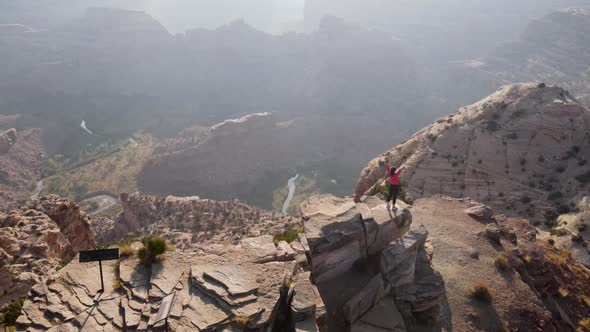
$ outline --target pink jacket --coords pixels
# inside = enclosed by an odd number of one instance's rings
[[[400,181],[399,179],[400,175],[404,168],[403,167],[397,170],[394,175],[391,175],[391,167],[386,163],[385,165],[387,170],[387,174],[389,178],[389,183],[392,185],[399,185]]]

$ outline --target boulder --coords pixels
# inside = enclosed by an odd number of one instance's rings
[[[486,225],[485,231],[484,233],[487,238],[496,243],[500,243],[500,240],[501,234],[497,224],[493,223],[489,223],[491,224]]]
[[[493,216],[493,212],[491,208],[483,204],[478,204],[476,205],[468,208],[464,210],[465,213],[479,220],[485,221],[489,221],[491,220]]]
[[[316,282],[330,279],[350,269],[357,260],[366,255],[366,249],[365,232],[363,228],[361,215],[357,210],[354,202],[330,195],[320,195],[311,198],[301,204],[301,211],[304,222],[305,237],[310,249],[312,268],[312,273]]]
[[[386,249],[381,253],[380,271],[386,276],[386,280],[395,288],[413,281],[417,254],[419,249],[423,249],[428,233],[425,227],[421,225],[404,236],[398,241],[392,241]]]

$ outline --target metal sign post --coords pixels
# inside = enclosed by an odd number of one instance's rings
[[[91,262],[98,261],[99,263],[100,274],[101,284],[101,288],[98,292],[104,292],[104,284],[102,266],[102,260],[114,260],[119,259],[119,248],[114,248],[112,249],[91,250],[85,251],[80,251],[79,256],[79,262]]]

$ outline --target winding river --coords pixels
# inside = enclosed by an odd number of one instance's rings
[[[297,173],[296,176],[288,180],[288,184],[289,192],[287,197],[282,207],[282,213],[287,215],[287,211],[291,201],[293,198],[295,191],[296,187],[295,182],[298,177]]]
[[[44,184],[43,180],[39,180],[41,181],[38,181],[35,189],[30,198],[32,200],[37,199],[39,195],[43,189],[44,188]]]

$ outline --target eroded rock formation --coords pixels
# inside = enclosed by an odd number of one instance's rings
[[[89,218],[73,202],[52,195],[39,198],[28,207],[0,214],[0,307],[9,300],[27,294],[32,286],[43,281],[47,277],[64,264],[68,262],[82,249],[90,249],[95,247],[94,235],[90,228]]]
[[[339,198],[329,195],[311,197],[300,206],[311,260],[311,274],[326,305],[328,317],[327,328],[331,331],[367,331],[371,329],[382,331],[403,331],[415,325],[415,317],[427,313],[436,317],[445,292],[443,278],[432,269],[425,247],[428,232],[422,225],[409,231],[413,216],[402,202],[397,213],[387,209],[384,202],[371,198],[356,205],[351,198]]]
[[[14,209],[24,205],[32,190],[31,186],[39,179],[41,166],[46,157],[46,153],[42,137],[42,131],[39,129],[28,129],[18,132],[12,129],[0,133],[0,210]]]
[[[590,177],[590,110],[581,105],[564,89],[537,84],[516,84],[502,87],[497,92],[475,104],[463,108],[414,134],[409,140],[376,158],[363,170],[356,189],[356,200],[360,199],[372,187],[376,192],[384,177],[384,170],[379,162],[386,161],[395,166],[407,166],[402,178],[407,184],[409,194],[415,198],[428,197],[434,194],[443,194],[455,197],[470,197],[490,205],[495,211],[517,216],[524,216],[540,222],[554,218],[559,211],[566,210],[586,192]]]
[[[236,200],[230,201],[218,201],[196,197],[155,196],[136,193],[128,194],[124,193],[120,196],[123,210],[114,221],[106,219],[98,219],[93,226],[100,243],[111,243],[126,236],[138,236],[159,235],[169,240],[178,247],[183,249],[194,248],[211,243],[237,243],[243,237],[254,237],[266,234],[273,235],[287,229],[292,229],[299,226],[298,220],[294,218],[247,205]]]

